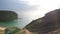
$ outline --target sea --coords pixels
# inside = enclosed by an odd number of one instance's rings
[[[0,27],[12,27],[23,28],[27,25],[33,20],[26,17],[21,17],[23,18],[19,18],[12,21],[0,22]]]

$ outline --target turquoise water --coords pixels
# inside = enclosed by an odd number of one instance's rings
[[[14,27],[23,28],[28,24],[32,21],[31,20],[27,18],[22,18],[24,19],[17,19],[13,21],[5,22],[0,22],[0,26],[9,27]]]
[[[0,26],[9,27],[14,27],[23,28],[31,22],[33,20],[38,18],[31,19],[34,17],[31,18],[31,17],[24,16],[26,15],[21,15],[19,18],[13,21],[5,22],[0,22]]]

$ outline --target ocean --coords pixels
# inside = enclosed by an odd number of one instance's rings
[[[0,26],[5,27],[12,27],[23,28],[31,22],[31,19],[26,18],[22,18],[22,19],[19,18],[13,21],[1,22],[0,21]]]

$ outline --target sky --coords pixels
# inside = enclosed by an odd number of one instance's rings
[[[21,14],[22,15],[28,17],[33,20],[39,18],[43,17],[46,13],[52,10],[60,8],[60,0],[0,0],[0,10],[10,10],[14,11],[18,13],[20,19]]]

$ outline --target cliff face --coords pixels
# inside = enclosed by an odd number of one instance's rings
[[[46,13],[44,17],[37,19],[33,21],[25,27],[27,29],[31,32],[38,32],[40,34],[47,34],[45,33],[50,32],[60,28],[60,9],[55,9],[57,10],[54,10],[50,12],[47,13],[47,15]]]
[[[2,10],[0,10],[0,21],[10,21],[18,18],[18,17],[17,13],[16,13],[12,11]]]

